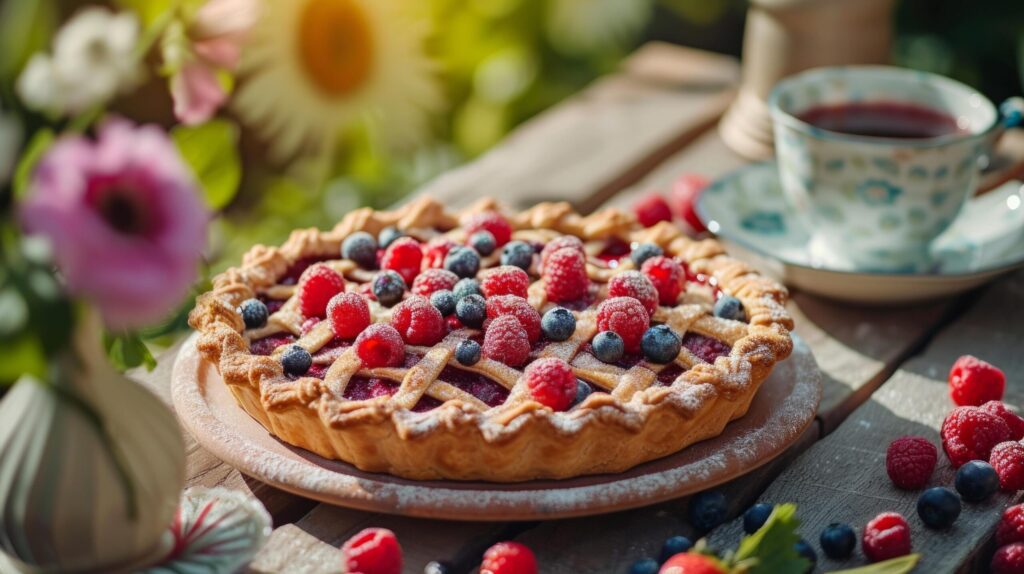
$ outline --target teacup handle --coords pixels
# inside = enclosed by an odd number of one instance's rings
[[[997,187],[1012,178],[1012,173],[1016,170],[1007,170],[1007,166],[993,160],[995,156],[998,142],[1005,132],[1009,129],[1024,126],[1024,97],[1012,97],[1003,101],[998,107],[999,120],[987,137],[986,152],[979,160],[983,176],[975,195],[980,195]]]
[[[1013,97],[1005,99],[999,106],[1000,122],[1000,131],[1024,125],[1024,97]]]

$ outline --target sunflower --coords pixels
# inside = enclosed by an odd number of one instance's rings
[[[304,151],[329,151],[338,133],[348,127],[363,123],[384,143],[402,147],[417,142],[426,134],[431,113],[439,109],[442,99],[432,62],[422,50],[426,29],[400,11],[399,0],[267,0],[263,14],[244,49],[240,70],[241,84],[232,105],[240,117],[268,141],[273,159],[286,159]]]

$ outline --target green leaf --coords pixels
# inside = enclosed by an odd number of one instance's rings
[[[31,332],[24,332],[12,340],[6,340],[2,342],[4,353],[4,358],[0,363],[0,385],[8,385],[12,384],[25,374],[31,374],[43,379],[47,371],[47,362],[42,346],[36,337]]]
[[[35,133],[25,148],[15,168],[13,183],[14,197],[19,200],[24,198],[29,190],[33,173],[39,161],[55,140],[55,133],[50,128],[42,128]]]
[[[241,166],[237,147],[238,141],[238,127],[228,120],[216,119],[198,126],[178,126],[172,130],[172,136],[183,158],[193,170],[201,187],[207,204],[213,210],[219,210],[227,206],[237,193],[241,176]]]
[[[107,334],[103,337],[110,362],[119,370],[125,370],[143,365],[150,371],[156,366],[156,361],[141,338],[134,334]]]
[[[920,558],[920,554],[911,554],[884,561],[871,564],[866,566],[838,571],[833,571],[832,574],[905,574],[911,571],[917,564]]]
[[[57,13],[53,0],[7,0],[0,4],[0,77],[12,81],[33,53],[46,49],[57,23]]]
[[[765,525],[752,535],[746,537],[741,541],[734,558],[737,563],[750,563],[748,574],[802,574],[808,570],[810,563],[796,552],[795,546],[800,538],[797,532],[799,521],[795,516],[796,506],[792,504],[781,504],[776,506]]]

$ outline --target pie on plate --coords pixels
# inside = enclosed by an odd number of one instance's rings
[[[667,221],[645,229],[630,215],[610,208],[582,217],[566,203],[542,203],[520,213],[506,212],[494,200],[484,200],[457,214],[427,197],[389,212],[357,209],[330,231],[298,230],[280,247],[255,246],[240,265],[214,278],[213,289],[200,297],[189,323],[199,332],[198,349],[215,366],[240,406],[281,441],[328,458],[346,461],[363,470],[410,478],[507,482],[620,472],[719,434],[730,421],[743,416],[772,367],[792,352],[786,288],[726,255],[716,240],[692,240]]]

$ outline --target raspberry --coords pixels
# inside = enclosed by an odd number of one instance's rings
[[[670,196],[671,202],[676,214],[685,221],[697,233],[707,230],[696,212],[695,207],[696,202],[700,195],[709,183],[705,177],[695,174],[687,174],[678,178],[673,185]]]
[[[451,248],[458,244],[444,236],[439,236],[431,239],[423,246],[423,260],[422,264],[425,269],[434,268],[442,268],[444,260]]]
[[[538,570],[534,554],[529,548],[522,544],[514,542],[499,542],[488,549],[484,554],[480,569],[480,574],[537,574]]]
[[[374,323],[365,329],[356,339],[353,345],[357,355],[361,360],[364,366],[368,368],[389,367],[397,366],[403,363],[405,355],[404,343],[400,334],[393,326],[383,323]]]
[[[526,299],[512,295],[501,295],[486,299],[486,310],[487,318],[491,320],[501,316],[510,315],[515,317],[526,332],[530,342],[534,343],[539,339],[541,332],[541,317],[538,311],[530,305]],[[490,324],[485,324],[486,329]]]
[[[991,451],[989,462],[996,471],[998,475],[1001,490],[1008,492],[1015,492],[1024,488],[1024,445],[1014,441],[1007,441],[997,444]]]
[[[392,242],[385,251],[381,263],[381,268],[397,271],[407,285],[411,284],[420,270],[423,255],[419,244],[415,239],[408,237],[402,237]]]
[[[640,301],[651,318],[658,307],[659,297],[658,292],[647,277],[641,272],[633,270],[621,273],[612,277],[608,284],[608,297],[630,297]]]
[[[529,275],[523,270],[518,267],[507,265],[503,265],[488,271],[481,280],[481,286],[484,294],[487,298],[504,295],[514,295],[525,299],[530,281]]]
[[[889,477],[897,488],[910,490],[922,488],[929,481],[937,462],[937,448],[925,438],[916,436],[904,436],[891,442],[886,453],[886,469]]]
[[[416,295],[429,296],[436,291],[453,289],[459,278],[453,273],[444,269],[428,268],[418,275],[412,283],[411,292]]]
[[[633,211],[638,221],[645,227],[650,227],[662,221],[672,221],[672,211],[668,204],[662,196],[656,193],[650,193],[637,200],[633,205]]]
[[[661,567],[658,574],[723,574],[727,571],[725,567],[713,557],[697,553],[680,553],[669,558]]]
[[[871,562],[877,562],[894,558],[911,553],[911,539],[909,526],[903,516],[894,512],[886,512],[880,514],[866,524],[863,531],[862,542],[862,550]]]
[[[541,252],[541,271],[546,265],[548,260],[553,253],[565,247],[574,249],[585,255],[584,246],[581,240],[575,236],[568,235],[561,236],[551,241],[544,246]]]
[[[960,356],[954,364],[949,373],[950,396],[954,403],[960,406],[979,406],[989,401],[997,401],[1002,399],[1005,387],[1005,375],[1000,369],[971,355]]]
[[[564,411],[571,405],[576,396],[577,386],[576,378],[570,365],[562,359],[554,358],[542,358],[531,363],[524,372],[525,382],[533,399],[542,404],[556,411]]]
[[[342,339],[351,340],[364,330],[371,323],[371,317],[369,307],[365,299],[358,294],[349,292],[350,293],[340,293],[332,298],[328,306],[327,311],[335,335]]]
[[[402,568],[402,550],[393,531],[381,528],[368,528],[359,532],[344,543],[342,551],[346,565],[346,572],[365,574],[401,574]]]
[[[658,292],[659,302],[663,305],[674,305],[682,291],[685,278],[685,273],[681,265],[673,259],[663,256],[657,256],[647,259],[642,266],[641,271],[651,282]]]
[[[998,545],[1002,546],[1007,544],[1024,542],[1024,504],[1018,504],[1005,509],[996,530],[996,540]]]
[[[546,291],[549,299],[554,302],[571,302],[581,299],[586,295],[589,288],[589,279],[587,275],[585,258],[581,251],[570,248],[564,248],[556,251],[549,256],[543,270]]]
[[[636,299],[629,297],[614,297],[604,301],[599,305],[597,313],[597,328],[601,331],[612,331],[618,334],[623,340],[626,352],[633,353],[639,351],[642,338],[649,325],[649,316],[642,303]]]
[[[1002,419],[1008,426],[1011,432],[1010,440],[1018,441],[1024,438],[1024,418],[1009,410],[1003,402],[999,401],[990,401],[979,407],[984,411],[997,416]]]
[[[954,468],[958,468],[970,460],[988,460],[991,450],[997,444],[1010,438],[1010,429],[1002,419],[978,408],[965,406],[956,408],[947,416],[942,425],[941,432],[943,448]]]
[[[530,344],[527,333],[517,318],[511,315],[504,315],[496,318],[490,322],[484,336],[483,351],[484,356],[511,366],[519,366],[526,362],[530,351]]]
[[[992,574],[1024,574],[1024,543],[1014,543],[999,548],[993,556],[990,566]]]
[[[399,332],[408,344],[426,346],[434,345],[444,337],[447,331],[445,320],[437,309],[431,305],[428,299],[420,295],[413,295],[404,300],[395,307],[392,316],[391,323]]]
[[[326,265],[318,264],[310,267],[302,273],[297,288],[301,312],[306,317],[321,317],[325,315],[328,303],[335,295],[344,291],[345,283],[341,275]]]
[[[501,247],[510,241],[512,232],[512,227],[506,218],[497,212],[493,211],[487,211],[472,215],[462,223],[468,236],[480,231],[488,231],[493,235],[497,247]]]

